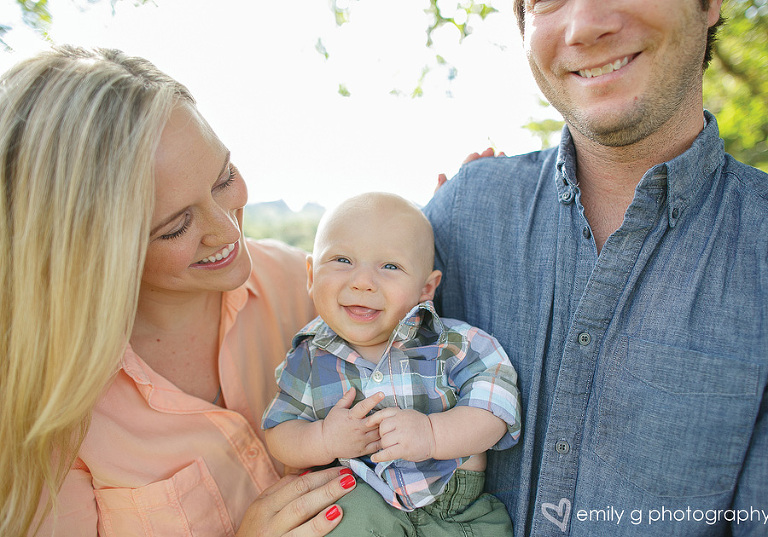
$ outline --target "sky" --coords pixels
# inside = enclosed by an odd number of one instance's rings
[[[53,21],[48,34],[55,43],[118,48],[131,55],[143,56],[191,89],[200,110],[230,151],[249,188],[249,203],[283,199],[296,211],[309,201],[330,208],[347,197],[370,190],[394,192],[422,205],[432,197],[438,173],[455,174],[467,154],[491,146],[510,155],[540,149],[540,142],[521,127],[530,120],[559,116],[539,104],[541,98],[527,65],[510,0],[487,1],[499,10],[484,21],[469,19],[474,31],[460,43],[456,28],[444,27],[433,34],[434,47],[426,47],[426,30],[430,21],[425,0],[336,0],[350,3],[350,22],[338,27],[328,0],[155,0],[137,7],[132,0],[108,1],[50,0]],[[22,23],[15,0],[0,0],[0,22],[14,26],[4,39],[15,52],[0,52],[0,71],[47,45]],[[430,68],[422,82],[423,96],[411,98],[426,66]],[[457,2],[440,0],[441,9],[450,12]],[[437,64],[437,53],[447,61],[446,65]],[[342,84],[350,96],[338,93]]]

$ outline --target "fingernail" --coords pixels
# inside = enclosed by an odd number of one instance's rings
[[[299,476],[303,476],[311,472],[313,470],[309,469],[299,474]]]
[[[355,478],[351,475],[345,475],[340,481],[340,485],[345,489],[349,489],[355,485]]]
[[[338,507],[334,505],[326,511],[325,515],[326,519],[330,521],[334,520],[339,517],[341,513]]]
[[[345,467],[340,470],[340,475],[352,475],[353,473],[353,471],[349,468],[348,468]]]

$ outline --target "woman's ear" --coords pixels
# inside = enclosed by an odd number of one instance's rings
[[[419,301],[422,302],[426,300],[433,300],[437,287],[438,287],[442,277],[441,271],[437,270],[433,270],[428,277],[422,291]]]

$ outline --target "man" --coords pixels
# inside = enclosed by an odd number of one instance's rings
[[[566,120],[559,148],[510,158],[480,159],[466,165],[425,207],[436,233],[437,267],[445,276],[436,301],[441,315],[462,318],[498,338],[518,372],[524,412],[520,446],[490,456],[486,488],[506,503],[518,536],[768,535],[768,399],[765,395],[768,373],[768,176],[725,155],[714,117],[703,109],[702,76],[720,16],[721,0],[650,1],[646,0],[515,0],[529,64],[542,91]]]

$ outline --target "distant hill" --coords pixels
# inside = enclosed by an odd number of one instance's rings
[[[294,211],[282,200],[249,204],[244,209],[244,231],[246,236],[258,239],[263,238],[274,238],[303,249],[307,252],[311,251],[318,223],[325,210],[322,206],[312,203],[308,203],[298,212]]]

